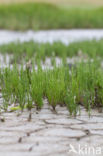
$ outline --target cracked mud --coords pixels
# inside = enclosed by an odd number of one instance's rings
[[[103,147],[103,114],[98,112],[97,110],[92,110],[90,118],[84,108],[81,109],[81,114],[76,117],[70,117],[68,112],[66,108],[57,106],[56,111],[57,109],[57,113],[53,113],[47,104],[45,104],[44,108],[39,112],[35,111],[37,110],[32,110],[31,115],[31,120],[29,121],[28,122],[29,112],[25,110],[23,113],[18,114],[18,112],[13,112],[1,113],[0,119],[6,119],[4,120],[0,120],[0,155],[3,156],[57,156],[78,156],[81,154],[76,154],[72,152],[70,154],[69,152],[70,144],[74,146],[76,150],[77,147],[78,149],[78,145],[91,147],[91,146],[95,148],[98,147]],[[101,152],[101,156],[103,155]]]

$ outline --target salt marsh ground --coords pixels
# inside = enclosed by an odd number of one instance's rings
[[[103,155],[103,114],[102,116],[103,108],[103,40],[100,35],[97,34],[97,41],[92,38],[90,33],[89,38],[94,40],[82,41],[76,39],[74,44],[72,39],[64,37],[65,43],[69,41],[69,45],[63,43],[58,41],[51,44],[51,42],[47,43],[38,43],[33,40],[31,41],[24,36],[22,36],[22,42],[19,41],[15,43],[4,44],[0,45],[0,126],[0,155],[5,156],[13,155],[18,156],[69,156],[79,156],[78,150],[79,144],[84,150],[86,147],[86,153],[82,151],[83,155],[89,155],[88,152],[89,147],[91,147],[90,155],[98,155],[96,148],[101,156]],[[78,29],[82,28],[91,29],[95,28],[98,29],[103,29],[103,1],[101,0],[70,0],[44,1],[40,0],[39,3],[34,3],[35,0],[27,4],[25,0],[19,1],[15,1],[0,0],[0,29],[24,31],[30,29],[34,30],[49,29],[71,29],[75,28]],[[5,38],[5,35],[1,35],[0,43],[4,43],[4,41],[13,41],[12,36],[13,32],[10,32],[11,38]],[[71,144],[77,153],[70,153]],[[14,42],[17,39],[14,34]],[[27,42],[24,42],[24,37]]]

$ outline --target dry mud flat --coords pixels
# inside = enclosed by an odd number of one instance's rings
[[[2,113],[0,119],[1,117],[0,126],[0,156],[90,156],[102,156],[103,154],[103,114],[98,112],[97,110],[92,110],[91,115],[92,113],[91,117],[89,117],[87,112],[82,108],[81,109],[81,114],[78,114],[76,118],[74,117],[70,117],[68,112],[66,108],[57,106],[56,111],[57,109],[57,113],[52,112],[48,105],[45,102],[43,109],[39,112],[32,110],[32,117],[31,121],[28,121],[29,112],[28,111],[24,111],[21,115],[19,114],[18,116],[18,112]],[[2,122],[3,117],[5,118],[5,122]]]

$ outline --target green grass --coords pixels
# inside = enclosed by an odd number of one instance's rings
[[[84,106],[87,110],[88,111],[90,112],[91,108],[95,108],[96,107],[98,108],[103,106],[103,70],[100,68],[98,68],[98,63],[99,62],[95,61],[91,63],[89,60],[87,63],[81,63],[77,64],[76,68],[69,69],[69,67],[63,66],[58,67],[54,66],[55,67],[51,70],[42,70],[41,66],[42,65],[38,64],[38,70],[35,70],[33,67],[31,71],[29,68],[29,74],[28,72],[28,68],[24,69],[23,68],[19,69],[15,64],[12,70],[8,67],[9,68],[1,69],[0,76],[0,82],[1,90],[4,102],[2,106],[3,109],[6,110],[14,103],[15,105],[14,111],[16,107],[17,108],[19,108],[23,111],[24,107],[30,110],[33,108],[40,109],[43,107],[44,103],[44,99],[48,99],[48,104],[53,108],[51,109],[56,110],[56,106],[58,105],[62,106],[66,106],[71,115],[76,115],[79,109],[80,105]]]
[[[46,57],[50,57],[53,64],[54,61],[55,63],[55,58],[56,56],[63,59],[65,63],[66,58],[69,57],[78,56],[82,55],[87,58],[103,58],[103,40],[99,40],[99,41],[94,40],[92,41],[86,41],[71,43],[71,44],[67,46],[60,42],[56,42],[52,44],[48,43],[46,43],[40,44],[35,42],[35,44],[33,41],[21,43],[12,43],[5,45],[1,45],[0,48],[0,52],[3,54],[12,54],[13,56],[12,60],[11,61],[12,63],[16,61],[16,62],[21,63],[24,61],[28,61],[30,58],[33,62],[35,61],[36,63],[38,59],[39,60],[45,61]],[[81,50],[81,54],[80,52]]]
[[[19,4],[1,5],[0,8],[0,29],[19,30],[24,30],[31,29],[35,30],[42,29],[62,29],[81,28],[103,28],[103,24],[102,20],[103,14],[103,8],[97,8],[87,9],[77,8],[63,9],[51,4],[39,3],[25,3],[23,4]]]
[[[103,40],[98,41],[94,40],[92,41],[87,41],[71,43],[71,44],[67,46],[60,42],[56,42],[52,44],[48,43],[38,44],[40,43],[34,43],[33,41],[21,43],[12,43],[5,45],[0,46],[0,52],[3,54],[13,54],[13,62],[17,63],[18,61],[20,65],[20,70],[17,64],[13,64],[13,69],[10,69],[10,67],[5,68],[0,70],[0,85],[4,103],[1,107],[5,110],[8,110],[8,107],[15,103],[15,107],[10,110],[14,111],[18,109],[24,110],[26,108],[30,110],[35,107],[37,110],[41,110],[44,104],[44,99],[47,99],[48,103],[55,112],[57,105],[66,106],[71,116],[72,115],[76,115],[79,110],[81,105],[85,107],[89,113],[92,108],[102,108],[103,104],[103,70],[100,64],[102,60],[103,56]],[[82,56],[87,59],[87,62],[75,63],[75,66],[69,67],[66,61],[67,57]],[[41,65],[41,61],[45,61],[46,56],[47,57],[51,58],[52,66],[53,64],[53,69],[47,69],[43,70]],[[62,59],[62,63],[58,68],[56,65],[56,59],[55,61],[56,56]],[[28,63],[25,69],[23,65],[26,60],[27,61],[30,60],[32,61],[31,69]],[[36,63],[38,68],[37,71],[34,67]],[[92,63],[91,59],[95,60]],[[82,55],[80,52],[77,51],[82,51]]]

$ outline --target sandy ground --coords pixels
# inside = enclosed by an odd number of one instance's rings
[[[62,5],[66,7],[69,6],[67,7],[72,6],[89,6],[87,7],[92,6],[90,7],[95,6],[99,6],[103,5],[103,0],[0,0],[1,5],[2,4],[15,3],[30,2],[45,2],[54,4],[58,5]]]

